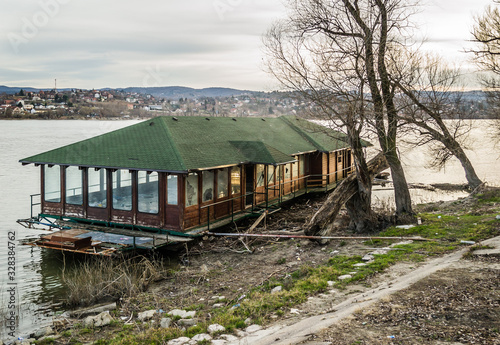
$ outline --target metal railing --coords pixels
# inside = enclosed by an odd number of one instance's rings
[[[323,189],[326,193],[331,185],[344,179],[344,171],[348,177],[353,171],[350,167],[329,174],[314,174],[308,175],[291,180],[280,180],[279,183],[270,185],[266,184],[264,192],[254,191],[231,198],[206,205],[199,205],[199,222],[202,226],[201,218],[203,212],[206,208],[207,224],[206,222],[207,230],[210,230],[211,220],[215,221],[230,217],[232,223],[234,220],[235,212],[234,207],[235,201],[239,199],[239,208],[236,212],[243,212],[249,209],[254,213],[255,207],[264,203],[266,211],[270,206],[269,192],[278,192],[278,196],[273,196],[272,200],[278,199],[277,202],[280,206],[284,196],[292,194],[294,199],[300,190],[304,189],[306,194],[313,190]],[[215,206],[230,203],[229,213],[224,215],[223,217],[217,218]],[[329,177],[341,173],[341,177],[337,179],[337,175],[334,182],[329,183]],[[247,208],[246,199],[248,196],[252,196],[252,201],[251,206]],[[264,201],[257,202],[256,195],[265,195]],[[284,191],[285,185],[290,185],[291,191],[285,195]],[[309,182],[321,182],[320,186],[310,186]],[[214,214],[212,220],[210,214],[211,208],[214,208]],[[301,189],[301,181],[303,181],[304,187]],[[245,200],[242,202],[242,197]]]
[[[41,205],[41,193],[37,193],[39,194],[34,194],[30,195],[31,209],[30,213],[30,217],[33,218],[34,216],[34,206],[36,206]],[[37,197],[39,197],[40,199],[37,201],[39,202],[34,202],[34,198]],[[40,212],[37,212],[37,216],[41,211],[40,209]]]

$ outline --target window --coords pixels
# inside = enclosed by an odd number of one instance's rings
[[[271,165],[268,165],[267,174],[267,181],[268,185],[274,184],[274,171],[275,167]]]
[[[241,193],[241,168],[238,166],[236,166],[231,168],[231,187],[232,195],[238,194]]]
[[[218,170],[217,179],[217,194],[218,198],[223,198],[228,196],[228,169],[226,168],[227,169],[222,169]]]
[[[167,180],[167,203],[171,205],[177,205],[178,203],[178,176],[176,175],[168,175]]]
[[[256,169],[256,177],[257,181],[256,186],[259,187],[265,186],[264,185],[264,178],[265,180],[264,171],[264,165],[261,164],[257,164]]]
[[[44,200],[48,202],[61,202],[61,191],[60,166],[55,166],[49,167],[48,165],[44,165]]]
[[[275,168],[276,177],[278,184],[282,179],[282,172],[283,166],[278,166],[276,167]]]
[[[157,214],[159,209],[159,190],[158,173],[154,172],[138,171],[138,212]]]
[[[195,173],[190,173],[186,178],[186,207],[192,206],[198,204],[198,175]]]
[[[92,207],[107,208],[107,188],[106,169],[98,169],[88,168],[88,205]]]
[[[119,210],[124,210],[128,211],[132,210],[132,173],[127,170],[120,169],[112,172],[112,186],[113,208]]]
[[[82,171],[79,167],[75,166],[70,166],[66,168],[65,184],[66,182],[65,192],[66,190],[65,197],[65,201],[67,204],[78,205],[83,205],[83,175]]]
[[[291,170],[292,164],[287,164],[284,166],[285,174],[284,173],[285,180],[290,180],[291,178]]]
[[[298,170],[299,166],[298,162],[294,162],[293,164],[292,162],[292,173],[293,179],[297,179],[298,175]],[[295,157],[293,158],[297,159],[299,158]]]
[[[212,171],[204,171],[202,174],[202,200],[203,202],[207,202],[213,200],[214,196],[214,172]]]

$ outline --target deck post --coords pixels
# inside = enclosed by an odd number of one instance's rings
[[[210,205],[208,205],[207,210],[207,230],[210,230]]]

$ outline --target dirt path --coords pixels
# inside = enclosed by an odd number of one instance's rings
[[[303,319],[297,322],[280,323],[240,339],[232,344],[245,344],[264,345],[268,344],[279,345],[304,343],[309,344],[380,344],[396,343],[402,344],[425,343],[423,342],[394,342],[386,336],[380,333],[380,327],[373,327],[378,330],[372,337],[365,335],[366,340],[360,341],[355,338],[360,336],[360,332],[354,332],[351,337],[347,336],[350,330],[356,329],[350,323],[353,315],[369,310],[373,314],[385,314],[377,311],[380,307],[379,302],[389,301],[391,295],[414,286],[425,294],[426,284],[415,284],[428,279],[431,275],[440,276],[446,276],[447,269],[458,269],[450,276],[460,284],[460,280],[467,281],[466,277],[476,271],[482,269],[496,270],[496,277],[500,271],[500,264],[493,262],[484,262],[480,260],[471,261],[462,259],[468,248],[464,249],[442,257],[428,261],[420,267],[411,271],[392,281],[383,281],[375,288],[355,295],[334,306],[332,311]],[[488,252],[489,257],[495,257],[500,254],[500,237],[495,237],[481,243],[496,248]],[[497,298],[493,307],[494,320],[499,323],[500,306]],[[495,342],[476,342],[480,344],[500,344],[500,338],[496,338]],[[479,277],[469,277],[469,283],[473,285],[475,280],[479,282]],[[495,279],[493,289],[498,292],[498,279]],[[323,295],[324,305],[328,304],[328,295]],[[440,342],[432,342],[432,344],[440,344]],[[377,338],[383,339],[378,343]],[[344,338],[346,342],[338,340]],[[390,328],[393,334],[395,329]],[[338,326],[341,321],[345,323]],[[324,342],[318,342],[321,338]],[[472,285],[471,290],[475,290]]]

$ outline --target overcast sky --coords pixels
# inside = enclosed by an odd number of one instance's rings
[[[145,0],[141,1],[53,0],[0,0],[0,85],[52,88],[56,78],[58,88],[91,88],[139,86],[167,86],[176,85],[200,88],[214,86],[270,91],[276,88],[276,84],[262,69],[263,54],[261,37],[271,23],[286,14],[281,0]],[[421,35],[428,39],[427,49],[434,50],[455,62],[465,62],[468,56],[462,52],[469,43],[473,15],[481,13],[492,0],[425,0],[426,4],[417,18]]]

